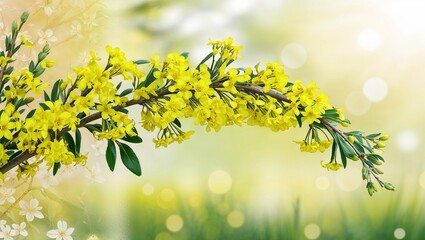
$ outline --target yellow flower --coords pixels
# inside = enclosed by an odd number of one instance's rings
[[[101,115],[102,119],[106,119],[110,116],[112,116],[114,115],[116,111],[113,109],[111,104],[106,102],[104,102],[100,105],[97,105],[97,111],[98,109],[101,113]]]
[[[311,124],[316,120],[321,117],[321,110],[315,109],[317,108],[311,108],[313,107],[309,106],[305,108],[304,111],[301,112],[303,116],[302,119],[302,121],[306,121],[310,124]]]
[[[41,66],[46,69],[46,68],[50,68],[54,66],[56,64],[56,60],[49,60],[45,59],[41,62]]]
[[[9,140],[13,140],[13,136],[12,131],[15,130],[15,126],[16,126],[15,122],[11,121],[10,117],[4,110],[1,114],[0,119],[0,138],[4,137]]]
[[[321,161],[320,163],[322,167],[327,169],[330,170],[334,171],[338,171],[342,166],[340,163],[332,162],[326,163],[325,165],[324,161]]]

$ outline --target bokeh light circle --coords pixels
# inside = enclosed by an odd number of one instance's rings
[[[152,184],[144,184],[142,190],[145,195],[152,195],[154,192],[154,188]]]
[[[329,188],[330,184],[328,177],[324,176],[319,176],[318,178],[317,176],[315,183],[316,187],[320,190],[325,190]]]
[[[386,97],[388,90],[388,86],[386,82],[386,81],[381,78],[377,77],[374,77],[369,79],[364,83],[363,88],[363,92],[367,99],[373,102],[378,102],[382,100]]]
[[[350,113],[354,115],[359,116],[366,114],[369,110],[371,106],[371,102],[366,98],[362,92],[357,92],[357,91],[349,94],[346,99],[346,108]]]
[[[307,52],[304,47],[300,44],[296,43],[292,43],[287,45],[282,49],[281,54],[281,59],[284,66],[289,68],[296,69],[304,65],[307,59]]]
[[[396,140],[398,148],[403,151],[407,152],[412,151],[416,149],[419,143],[419,139],[417,133],[411,130],[404,130],[398,134]]]
[[[166,221],[166,226],[168,230],[172,232],[176,232],[180,231],[183,227],[184,223],[182,218],[178,215],[174,214],[174,215],[169,216]]]
[[[380,33],[379,34],[376,30],[369,28],[365,29],[364,29],[358,34],[357,41],[361,49],[368,51],[372,51],[376,49],[380,46],[382,41]]]
[[[221,170],[217,170],[210,174],[209,178],[208,179],[208,186],[211,191],[216,194],[224,194],[228,192],[231,188],[232,184],[232,179],[230,175],[225,171]]]
[[[238,228],[242,226],[244,224],[245,220],[244,214],[239,211],[233,211],[229,213],[227,217],[227,221],[230,226],[234,228]]]
[[[320,227],[316,224],[314,224],[312,223],[305,226],[304,231],[304,235],[305,233],[306,238],[311,239],[315,239],[319,238],[319,237],[321,233]]]
[[[394,237],[397,239],[404,239],[406,234],[405,230],[401,228],[398,228],[394,230]]]

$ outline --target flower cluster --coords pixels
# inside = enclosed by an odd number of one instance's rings
[[[120,49],[107,46],[106,50],[109,56],[107,62],[103,65],[100,57],[91,51],[90,59],[85,66],[73,68],[73,75],[57,80],[48,92],[47,86],[40,78],[46,69],[54,65],[54,61],[47,58],[50,50],[47,44],[39,53],[37,59],[30,61],[28,67],[16,72],[13,67],[13,56],[26,43],[25,39],[17,40],[18,34],[28,17],[26,12],[21,18],[20,24],[14,23],[11,35],[7,37],[6,50],[1,52],[0,104],[4,107],[0,112],[0,171],[6,172],[18,165],[18,177],[34,176],[43,162],[55,174],[62,165],[86,164],[87,156],[81,153],[81,129],[86,128],[97,140],[107,140],[106,158],[109,168],[114,171],[117,157],[117,146],[124,165],[136,175],[141,175],[141,167],[134,150],[124,142],[141,143],[142,139],[136,128],[136,121],[147,131],[158,131],[157,138],[153,139],[156,147],[167,146],[174,142],[181,143],[192,135],[193,131],[183,131],[180,119],[193,118],[195,125],[204,125],[207,131],[213,130],[218,131],[224,126],[245,124],[265,127],[275,131],[282,131],[305,124],[309,126],[306,138],[299,143],[302,151],[315,152],[324,151],[332,145],[331,163],[337,167],[336,149],[340,149],[341,163],[345,167],[347,158],[355,160],[361,159],[367,172],[367,181],[372,182],[370,176],[374,176],[381,186],[385,185],[375,174],[371,159],[383,159],[364,144],[374,140],[367,137],[365,142],[351,141],[357,134],[345,133],[337,128],[338,124],[345,126],[349,123],[340,110],[328,104],[328,97],[312,82],[305,86],[300,80],[291,82],[279,63],[266,63],[264,68],[257,64],[252,68],[231,68],[230,64],[240,58],[239,52],[242,48],[230,38],[220,41],[210,41],[213,50],[195,67],[191,67],[186,54],[169,53],[163,61],[158,55],[149,60],[129,61]],[[131,118],[128,109],[133,106],[139,106],[141,120]],[[35,102],[34,96],[39,103],[30,110],[28,104]],[[327,138],[321,140],[319,132]],[[382,148],[382,141],[375,145]],[[34,161],[27,161],[34,156]]]

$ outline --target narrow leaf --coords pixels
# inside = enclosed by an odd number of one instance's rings
[[[122,140],[132,143],[141,143],[143,141],[141,137],[137,136],[127,136],[123,138],[122,139]]]
[[[92,133],[96,131],[98,132],[101,131],[102,125],[100,124],[86,124],[84,127]]]
[[[343,146],[341,146],[345,143],[342,142],[343,140],[342,141],[338,135],[335,140],[338,141],[338,145],[340,150],[341,161],[344,168],[346,168],[347,162],[346,156],[344,150]]]
[[[147,87],[155,80],[154,73],[155,72],[159,70],[156,68],[151,68],[151,69],[147,75],[145,80],[141,82],[137,88],[143,87]]]
[[[189,52],[184,52],[179,55],[182,56],[186,58],[187,59],[189,55]]]
[[[298,124],[301,129],[302,126],[302,119],[301,121],[302,117],[302,114],[298,114],[300,115],[296,115],[296,117]]]
[[[117,92],[120,88],[122,84],[122,82],[119,82],[117,86],[116,87]]]
[[[81,149],[81,133],[79,129],[77,127],[75,134],[75,149],[77,154],[79,154]]]
[[[213,53],[209,53],[199,64],[199,65],[195,68],[199,70],[200,66],[207,61],[213,56]]]
[[[106,158],[108,166],[111,171],[114,171],[115,166],[116,162],[116,148],[114,143],[115,142],[109,139],[108,141],[108,145],[106,151]]]
[[[141,167],[138,159],[136,155],[130,146],[126,145],[127,144],[117,142],[118,146],[119,146],[120,154],[123,163],[126,167],[126,168],[136,175],[139,176],[141,175]]]
[[[126,89],[122,92],[121,93],[119,96],[122,97],[127,95],[131,93],[133,90],[132,88],[127,88],[129,89]]]
[[[374,133],[376,134],[371,134],[366,136],[367,139],[373,139],[381,135],[381,133]]]
[[[51,97],[50,97],[52,102],[56,101],[57,100],[59,96],[58,96],[60,84],[61,84],[61,80],[57,80],[54,85],[51,92]]]
[[[176,118],[173,122],[174,124],[180,128],[181,128],[181,121],[180,123],[179,119]]]
[[[60,168],[61,167],[61,163],[59,162],[55,162],[53,166],[53,176],[55,176]]]
[[[76,149],[75,145],[74,140],[70,133],[66,132],[64,135],[64,140],[66,141],[68,149],[68,151],[74,153],[72,154],[76,155]]]
[[[46,91],[44,91],[44,100],[46,101],[50,101],[50,97],[48,95]]]
[[[133,62],[138,65],[141,65],[146,64],[151,62],[148,60],[138,60]]]

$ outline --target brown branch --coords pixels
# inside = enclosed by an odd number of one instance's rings
[[[0,167],[0,172],[4,174],[30,158],[35,156],[36,154],[35,152],[31,152],[25,151],[16,157],[12,159],[10,159],[8,163]],[[91,122],[101,118],[101,112],[96,112],[82,119],[76,128],[82,128],[87,124]],[[135,105],[141,105],[150,100],[145,98],[141,98],[138,100],[132,100],[128,101],[125,105],[121,106],[114,106],[114,110],[118,110]],[[161,89],[156,92],[156,96],[151,94],[150,99],[159,98],[170,93],[167,89]],[[57,140],[58,139],[71,130],[69,127],[64,127],[56,136]]]

